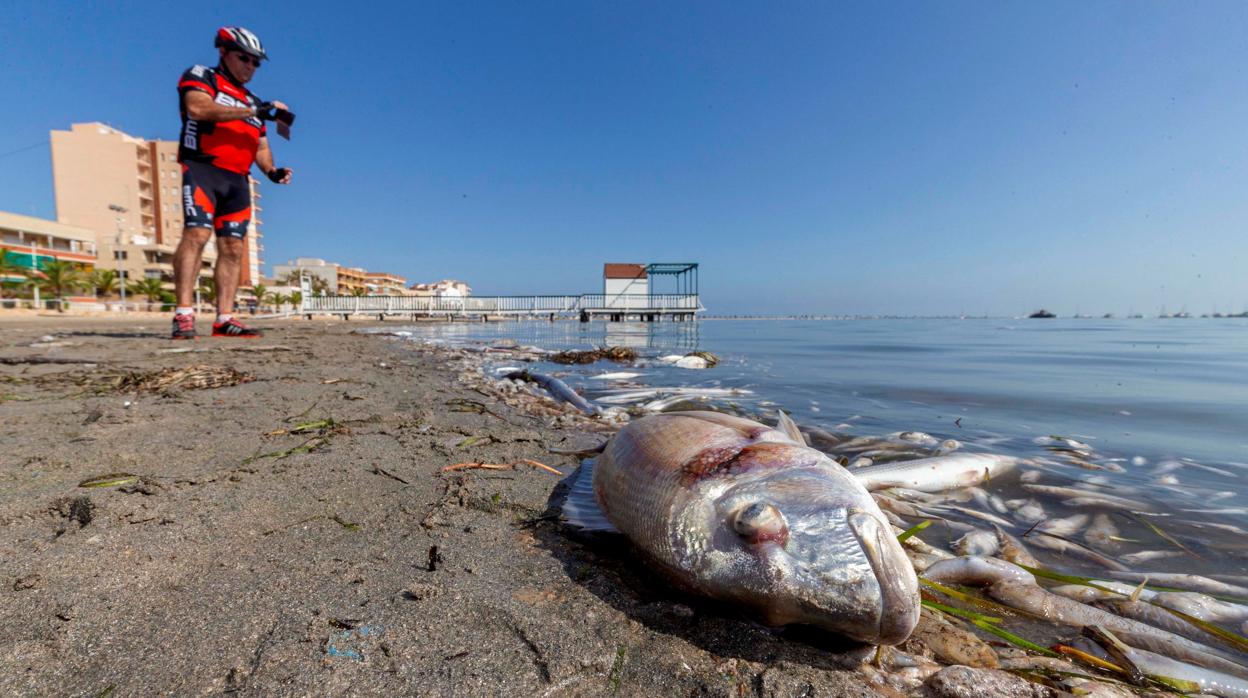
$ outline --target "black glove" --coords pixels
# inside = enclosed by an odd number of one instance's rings
[[[273,183],[281,183],[290,171],[289,168],[275,168],[266,174]]]
[[[276,120],[279,110],[275,108],[272,102],[266,101],[254,105],[256,117],[263,121],[272,121]]]

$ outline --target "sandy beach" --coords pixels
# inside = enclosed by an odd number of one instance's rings
[[[481,382],[470,353],[424,348],[367,330],[373,323],[267,321],[264,339],[169,342],[166,316],[110,318],[26,315],[0,318],[0,526],[0,584],[0,690],[7,695],[704,695],[708,696],[963,695],[991,679],[1008,695],[1039,695],[1045,690],[999,671],[947,669],[921,685],[896,681],[861,661],[867,654],[830,637],[794,631],[780,633],[681,595],[645,570],[619,538],[575,535],[556,520],[560,477],[531,463],[504,470],[442,470],[459,462],[506,464],[528,459],[569,474],[578,460],[548,451],[593,444],[610,431],[553,402],[527,405]],[[927,618],[902,650],[950,664],[994,665],[996,660],[980,640],[942,621]]]

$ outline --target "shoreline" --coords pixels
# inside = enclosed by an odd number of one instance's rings
[[[527,458],[570,474],[577,458],[547,452],[600,440],[614,428],[587,419],[567,406],[493,388],[478,372],[482,355],[359,332],[386,322],[259,321],[264,339],[169,342],[160,318],[87,318],[68,316],[0,321],[0,432],[5,438],[0,494],[0,558],[8,561],[0,587],[0,624],[12,629],[0,643],[0,687],[13,694],[124,695],[170,694],[671,695],[917,695],[931,689],[858,663],[863,657],[829,638],[770,630],[683,596],[641,568],[620,540],[573,534],[556,521],[560,477],[538,468],[442,471],[459,462],[513,463]],[[942,663],[996,664],[983,642],[938,619],[925,622],[902,651],[943,657]],[[103,487],[80,486],[107,474]]]

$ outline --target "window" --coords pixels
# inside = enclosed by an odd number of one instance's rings
[[[124,250],[114,250],[114,259],[119,260],[127,260],[127,252]]]

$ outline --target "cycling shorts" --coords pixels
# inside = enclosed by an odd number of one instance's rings
[[[233,172],[205,163],[184,162],[182,196],[186,227],[214,228],[216,236],[241,239],[246,236],[251,216],[251,194],[247,175]]]

